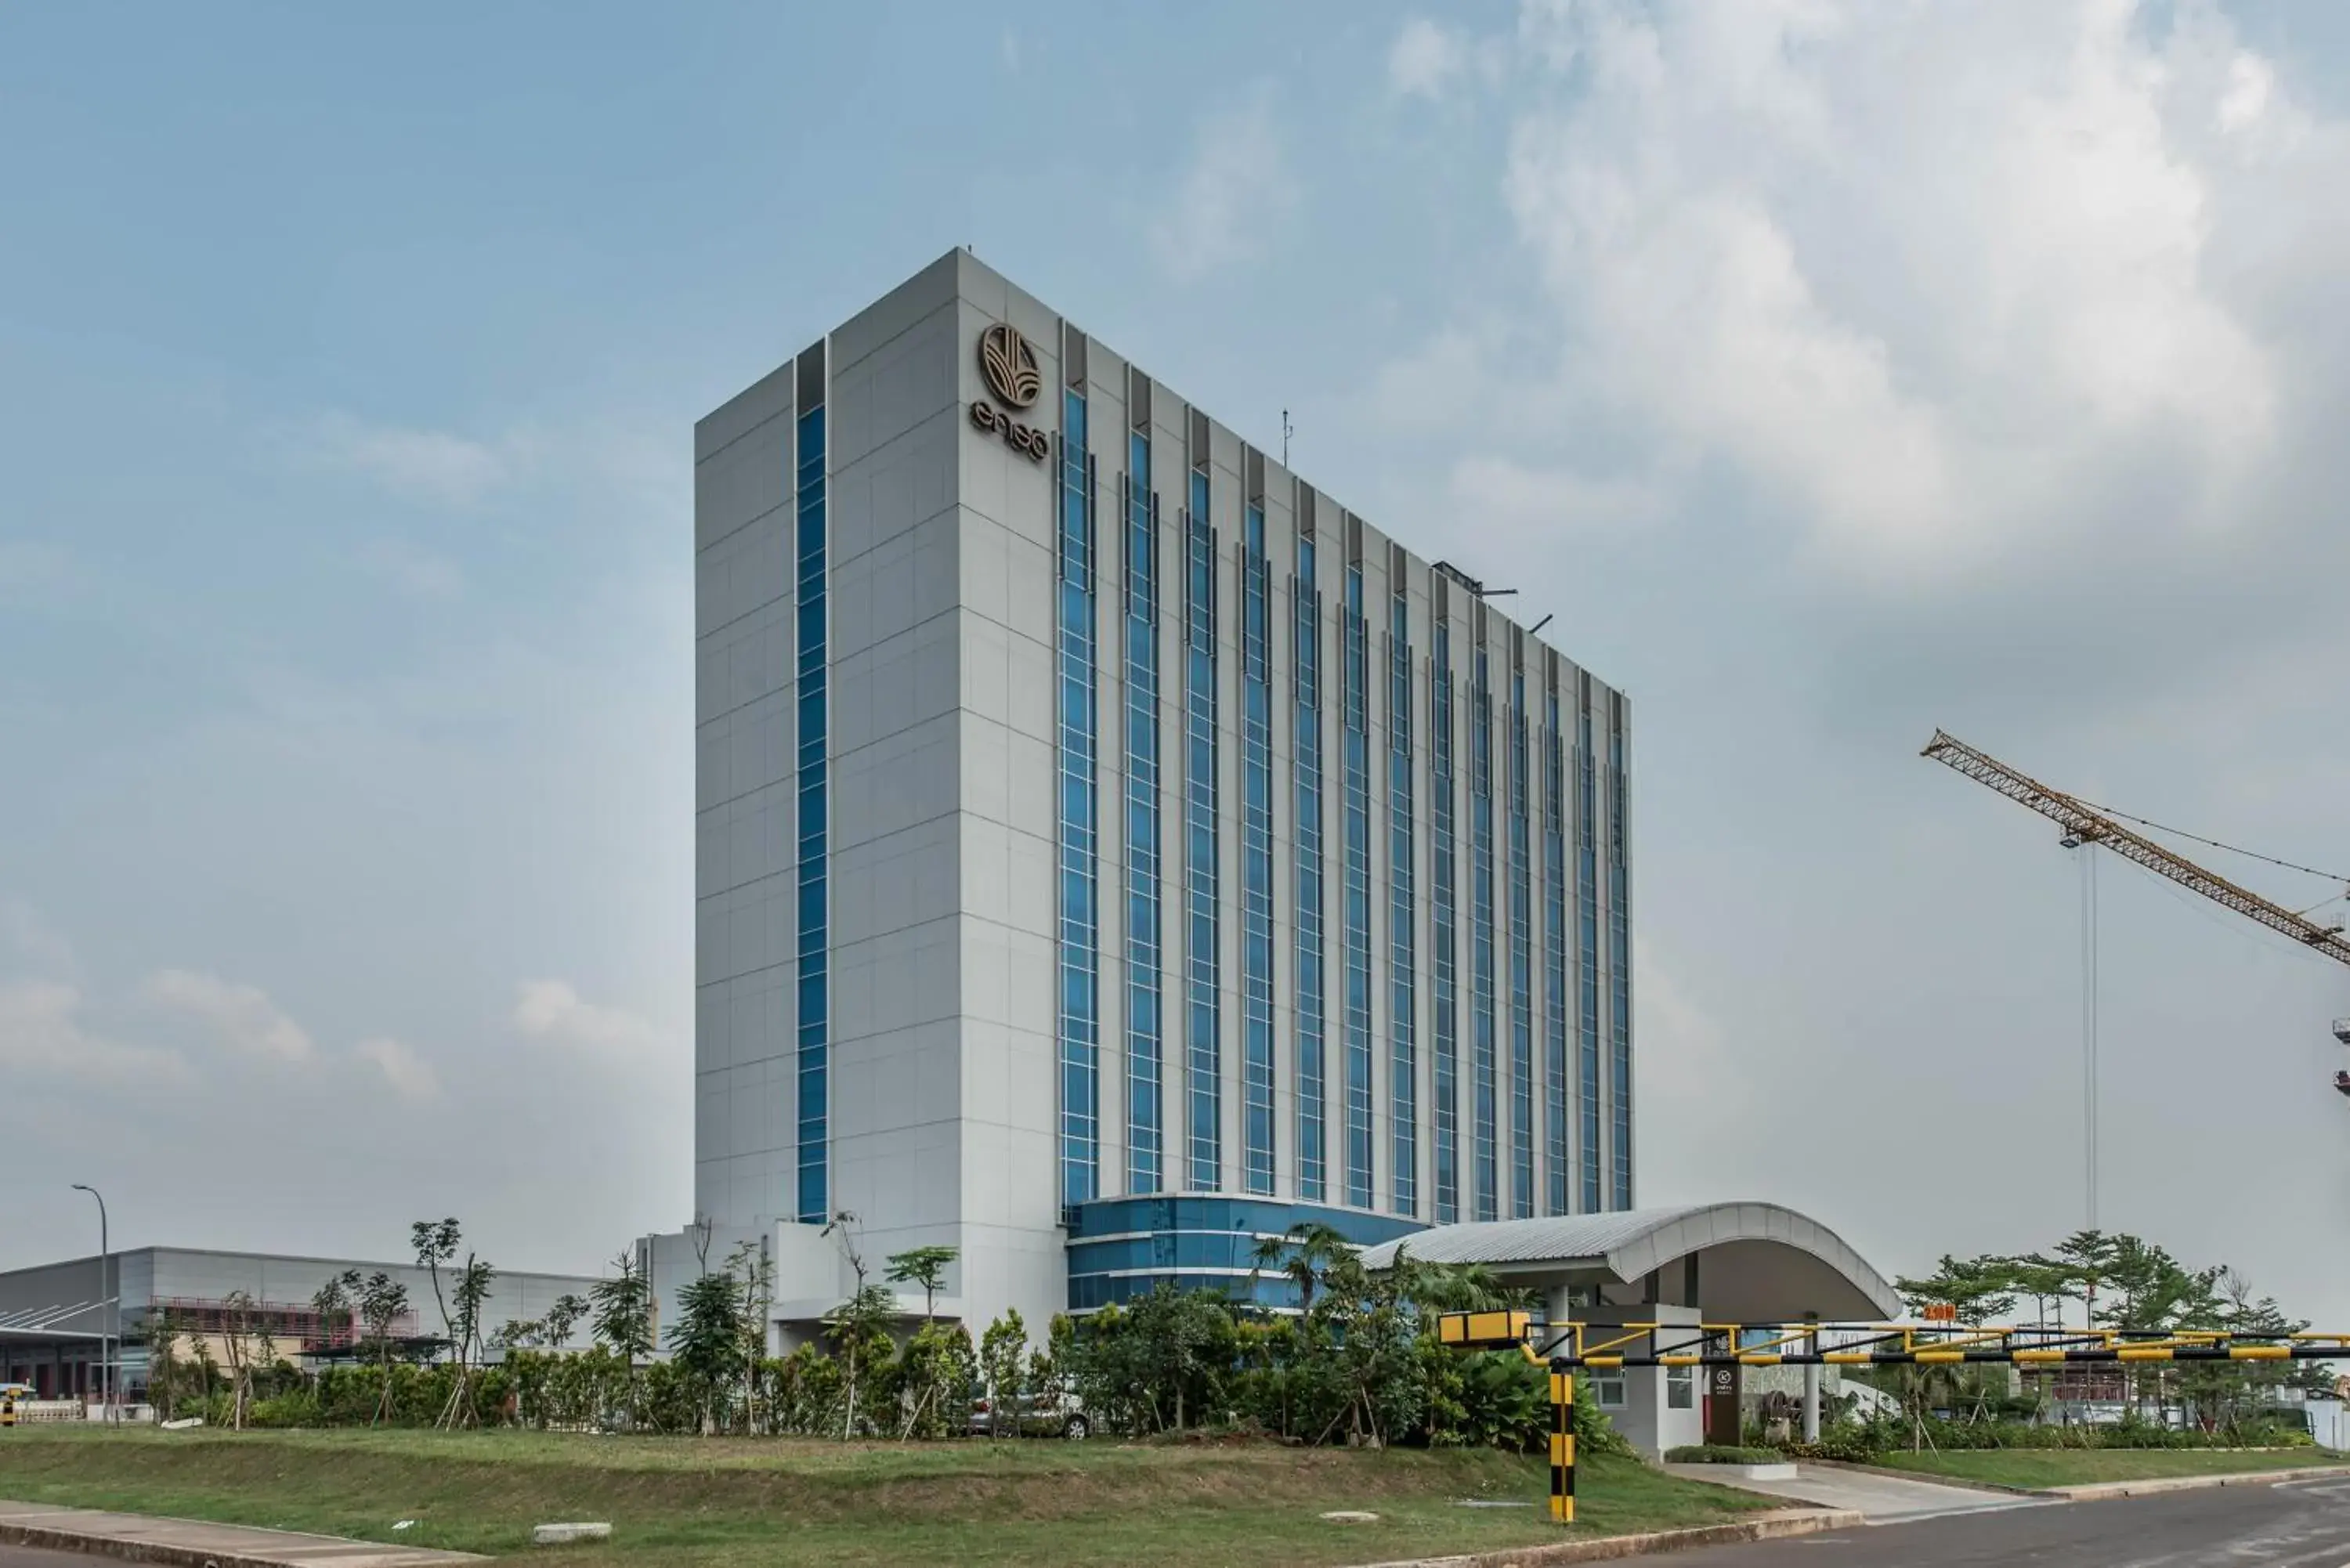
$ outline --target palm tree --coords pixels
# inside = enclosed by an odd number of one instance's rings
[[[1311,1310],[1324,1273],[1333,1262],[1354,1251],[1352,1244],[1334,1227],[1319,1221],[1298,1221],[1284,1236],[1261,1238],[1252,1254],[1251,1287],[1268,1269],[1284,1274],[1297,1288],[1300,1313]]]

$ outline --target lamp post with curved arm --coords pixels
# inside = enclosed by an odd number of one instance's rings
[[[75,1183],[72,1189],[88,1192],[99,1204],[101,1224],[101,1291],[108,1307],[108,1316],[101,1321],[101,1397],[109,1422],[113,1419],[117,1377],[113,1359],[119,1330],[119,1302],[112,1288],[112,1265],[106,1205],[102,1196],[93,1185]]]

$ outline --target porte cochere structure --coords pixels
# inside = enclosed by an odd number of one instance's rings
[[[1553,1324],[1573,1321],[1595,1326],[1636,1322],[1698,1324],[1892,1320],[1903,1307],[1893,1285],[1835,1233],[1808,1216],[1773,1203],[1735,1202],[1458,1224],[1430,1229],[1365,1251],[1362,1262],[1374,1272],[1392,1267],[1399,1252],[1422,1262],[1483,1265],[1506,1284],[1539,1293]],[[1652,1454],[1713,1438],[1736,1442],[1741,1385],[1737,1367],[1625,1367],[1596,1376],[1599,1403],[1628,1439]],[[1817,1420],[1818,1368],[1804,1369],[1807,1428]]]

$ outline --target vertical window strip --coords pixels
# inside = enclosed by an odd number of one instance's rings
[[[801,1223],[828,1222],[828,819],[826,757],[827,729],[826,409],[818,405],[797,419],[795,543],[797,836],[797,1044],[796,1213]]]
[[[1604,1210],[1601,1157],[1601,1085],[1599,1028],[1598,919],[1595,765],[1592,754],[1592,727],[1589,711],[1579,702],[1576,747],[1580,1025],[1578,1097],[1583,1140],[1580,1160],[1585,1212]]]
[[[1471,727],[1471,922],[1473,1106],[1474,1219],[1484,1221],[1499,1218],[1497,1127],[1495,892],[1491,700],[1488,651],[1481,646],[1473,655]]]
[[[1370,931],[1370,826],[1367,713],[1367,631],[1363,608],[1362,572],[1358,564],[1347,564],[1342,619],[1345,643],[1343,711],[1344,869],[1343,921],[1346,961],[1344,1090],[1346,1115],[1346,1202],[1367,1210],[1373,1203],[1372,1013]]]
[[[1453,692],[1449,627],[1440,622],[1435,627],[1431,685],[1432,954],[1434,1051],[1434,1152],[1435,1220],[1441,1225],[1459,1220],[1458,1133],[1458,1003]]]
[[[1065,1206],[1087,1202],[1098,1194],[1098,970],[1096,662],[1092,495],[1084,398],[1077,390],[1065,391],[1057,538],[1059,838],[1059,1026],[1062,1199]]]
[[[1532,1000],[1533,966],[1528,752],[1523,670],[1513,670],[1509,732],[1507,818],[1508,853],[1507,915],[1508,919],[1511,1049],[1511,1137],[1513,1165],[1512,1202],[1514,1218],[1533,1217],[1535,1202],[1534,1029]]]
[[[1315,545],[1309,537],[1298,542],[1293,651],[1297,680],[1294,754],[1295,801],[1295,919],[1296,928],[1295,1029],[1297,1061],[1299,1197],[1308,1201],[1323,1201],[1326,1195],[1326,1126],[1323,773],[1319,597],[1315,576]]]
[[[1188,1186],[1198,1191],[1221,1189],[1220,886],[1217,760],[1218,743],[1217,666],[1214,589],[1216,546],[1209,515],[1209,480],[1196,470],[1190,476],[1190,507],[1186,522],[1186,742],[1185,753]]]
[[[1270,1195],[1274,1180],[1273,946],[1274,939],[1269,567],[1264,550],[1264,514],[1261,503],[1252,502],[1245,511],[1243,556],[1242,691],[1243,1033],[1243,1179],[1246,1191]]]
[[[1632,1208],[1633,1193],[1628,891],[1624,738],[1621,727],[1610,722],[1608,796],[1610,819],[1609,953],[1611,978],[1611,1018],[1613,1123],[1613,1206],[1620,1210]]]
[[[1162,991],[1157,515],[1150,490],[1149,438],[1138,432],[1129,436],[1126,566],[1126,732],[1127,980],[1128,1189],[1135,1193],[1157,1192],[1162,1185]]]
[[[1417,996],[1415,798],[1412,746],[1412,669],[1407,597],[1399,586],[1392,599],[1389,654],[1389,917],[1390,957],[1392,1197],[1395,1213],[1416,1214],[1419,1208],[1416,1008]]]
[[[1547,1105],[1546,1108],[1547,1212],[1559,1216],[1571,1212],[1569,1021],[1565,876],[1564,774],[1558,698],[1555,691],[1547,695],[1543,743],[1544,764],[1544,992]]]

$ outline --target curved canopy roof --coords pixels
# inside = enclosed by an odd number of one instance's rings
[[[1816,1313],[1825,1317],[1898,1316],[1902,1303],[1893,1286],[1835,1233],[1803,1214],[1774,1204],[1741,1202],[1439,1226],[1363,1251],[1362,1262],[1374,1271],[1392,1266],[1399,1249],[1423,1262],[1484,1264],[1509,1277],[1601,1278],[1629,1284],[1690,1256],[1700,1257],[1703,1305],[1737,1320],[1762,1321]]]

